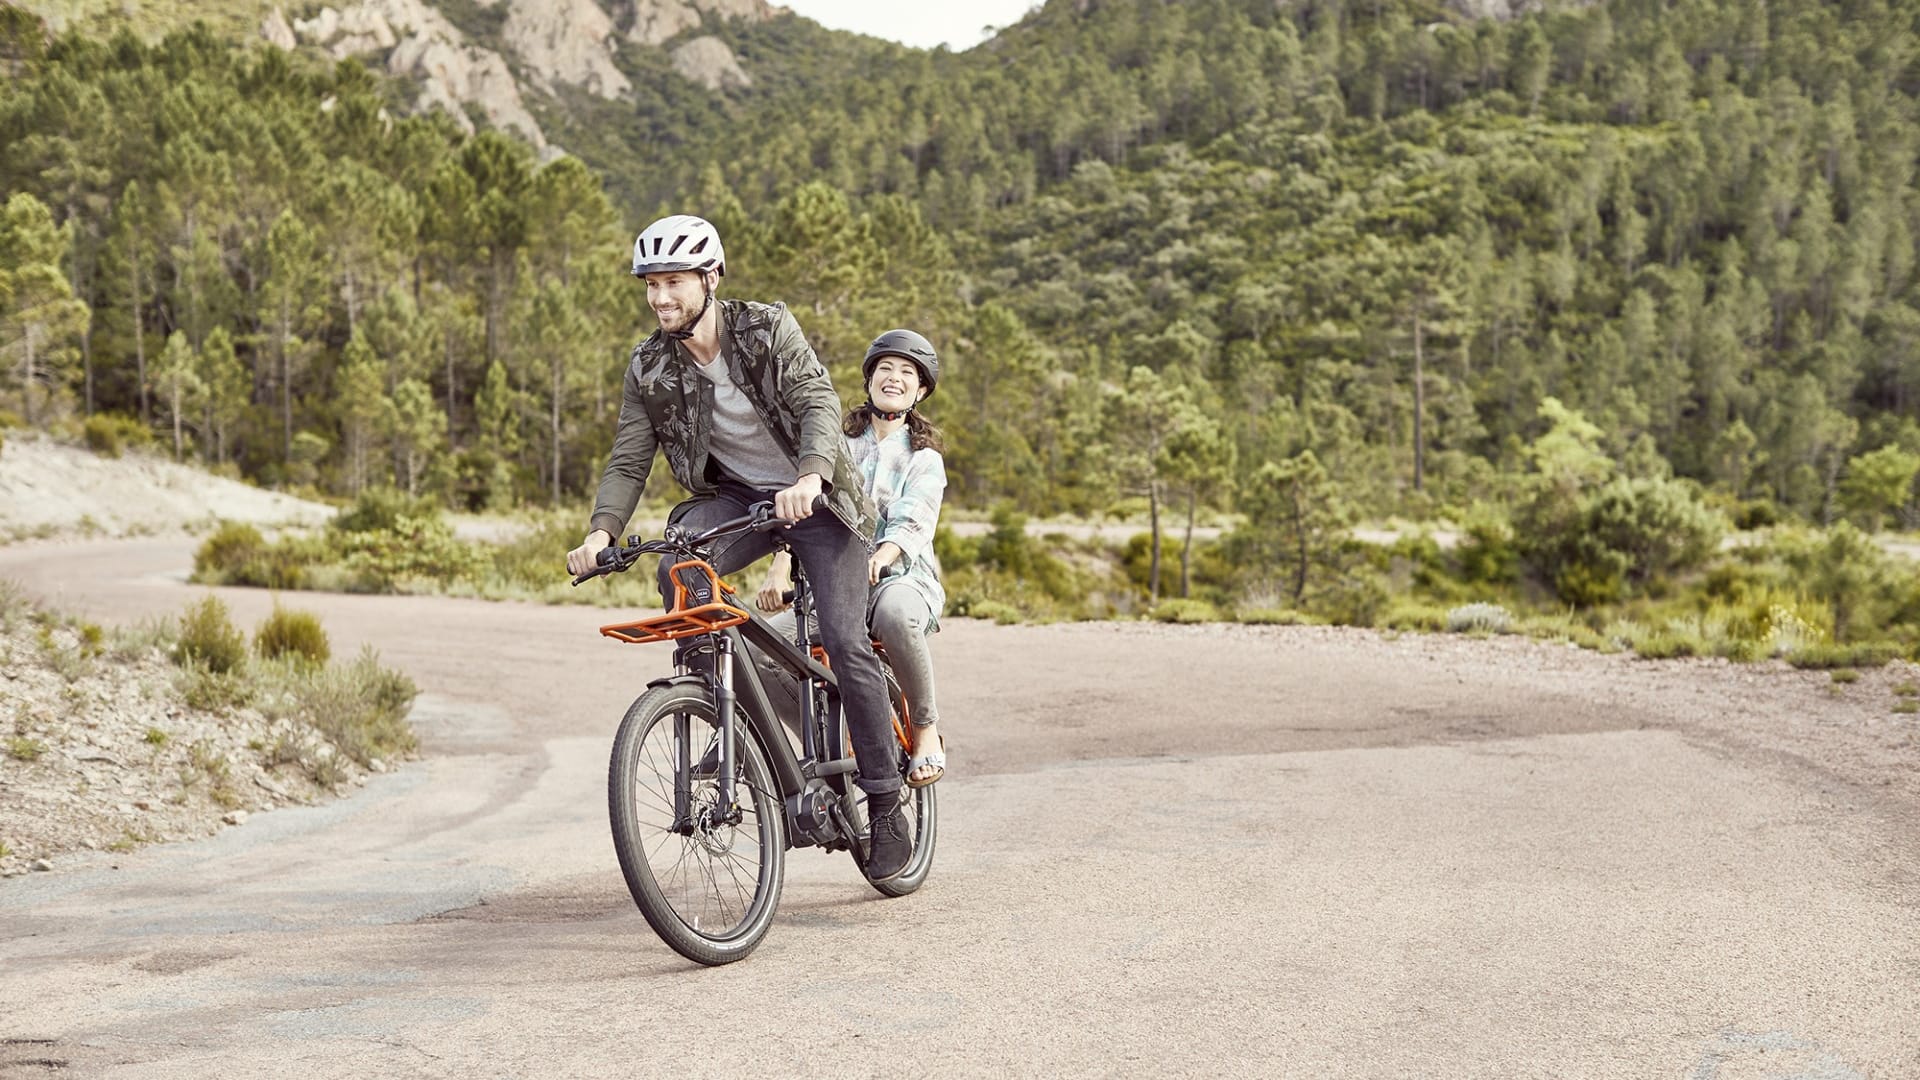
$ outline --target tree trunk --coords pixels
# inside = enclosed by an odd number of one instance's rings
[[[35,414],[33,400],[36,360],[33,323],[29,322],[26,326],[24,332],[25,354],[25,369],[22,391],[26,425],[30,428],[35,426]]]
[[[130,308],[133,334],[135,340],[136,362],[141,421],[143,425],[151,425],[149,390],[147,380],[142,311],[138,246],[136,241],[130,244],[131,280]]]
[[[456,393],[456,383],[453,339],[450,330],[443,336],[447,381],[447,428],[450,450],[457,450],[457,426],[455,413]]]
[[[1148,490],[1150,511],[1151,550],[1149,578],[1149,586],[1150,604],[1157,604],[1160,576],[1161,554],[1161,537],[1159,519],[1159,507],[1157,481],[1150,481]]]
[[[1413,486],[1416,492],[1423,491],[1424,465],[1424,376],[1423,329],[1419,309],[1415,309],[1414,316],[1414,414],[1413,421],[1414,463]]]
[[[551,506],[558,507],[561,503],[560,480],[561,456],[561,435],[560,402],[562,382],[556,359],[550,389],[551,492]]]
[[[1297,482],[1290,493],[1290,500],[1293,505],[1293,515],[1297,541],[1297,563],[1294,573],[1293,599],[1296,609],[1303,601],[1304,593],[1307,577],[1309,544],[1304,509],[1301,504],[1302,494]]]
[[[1196,510],[1198,484],[1189,485],[1186,527],[1181,560],[1181,595],[1183,599],[1190,597],[1190,569],[1194,523]]]
[[[181,421],[181,383],[177,375],[173,380],[171,396],[171,408],[174,444],[175,457],[176,463],[183,458],[183,437]]]

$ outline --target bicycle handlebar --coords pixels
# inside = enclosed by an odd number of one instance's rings
[[[799,520],[772,516],[773,502],[764,501],[750,505],[748,514],[719,524],[697,534],[687,534],[677,526],[669,525],[661,539],[644,541],[617,547],[611,546],[601,549],[596,555],[596,566],[572,579],[572,585],[577,586],[596,577],[627,570],[643,553],[696,555],[698,549],[722,537],[746,531],[765,532],[789,527]],[[827,497],[823,494],[815,497],[812,506],[815,513],[827,510]]]

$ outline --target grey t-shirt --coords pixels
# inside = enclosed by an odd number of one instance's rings
[[[709,452],[732,476],[753,487],[764,490],[778,490],[792,486],[798,479],[797,465],[781,449],[746,395],[732,379],[725,356],[721,355],[709,364],[693,363],[694,369],[712,384],[714,407]]]

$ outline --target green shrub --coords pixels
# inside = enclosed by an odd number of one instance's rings
[[[312,724],[345,753],[364,766],[374,758],[392,759],[413,751],[418,741],[405,719],[419,690],[404,673],[383,667],[370,647],[349,664],[319,669],[299,685],[300,705]]]
[[[1453,633],[1478,632],[1501,634],[1510,632],[1513,620],[1512,613],[1501,605],[1489,603],[1473,603],[1456,607],[1444,613],[1444,629]]]
[[[1481,508],[1464,524],[1461,537],[1453,553],[1461,580],[1470,583],[1501,585],[1512,583],[1519,575],[1520,553],[1516,544],[1512,524],[1496,512]]]
[[[1841,522],[1822,535],[1797,533],[1779,536],[1772,547],[1780,559],[1794,571],[1801,585],[1829,608],[1833,640],[1847,642],[1857,627],[1882,627],[1885,610],[1896,598],[1896,567],[1883,549],[1849,522]]]
[[[990,619],[1001,625],[1011,625],[1023,622],[1024,617],[1021,611],[1011,604],[989,599],[981,599],[972,603],[964,613],[968,617]]]
[[[1701,500],[1695,488],[1685,482],[1651,478],[1617,478],[1593,490],[1582,489],[1573,479],[1564,476],[1537,481],[1532,499],[1524,506],[1515,523],[1527,564],[1567,602],[1585,607],[1617,599],[1635,587],[1641,587],[1703,564],[1717,547],[1726,522]]]
[[[181,620],[174,651],[174,661],[184,667],[197,667],[215,675],[222,675],[235,671],[243,664],[247,649],[246,637],[232,624],[227,607],[218,597],[210,594],[201,601],[188,607]]]
[[[309,664],[324,665],[331,656],[329,640],[317,617],[308,612],[283,609],[276,603],[270,616],[257,628],[254,639],[255,652],[264,659],[276,659],[290,656]]]
[[[1743,500],[1734,511],[1733,522],[1735,528],[1747,531],[1771,527],[1779,523],[1781,518],[1779,509],[1775,503],[1768,499]]]
[[[7,748],[8,756],[16,760],[24,762],[31,762],[36,760],[45,753],[45,745],[37,740],[26,737],[14,737],[8,743]]]
[[[152,444],[151,430],[134,418],[115,414],[101,413],[87,418],[83,426],[83,433],[87,445],[99,456],[116,459],[121,457],[127,446],[142,447]]]
[[[1875,641],[1850,643],[1815,642],[1804,645],[1787,654],[1786,659],[1796,668],[1821,669],[1881,667],[1902,655],[1902,649],[1893,642]]]
[[[1282,626],[1317,625],[1322,621],[1307,613],[1288,608],[1263,607],[1242,610],[1237,613],[1237,621],[1249,625],[1278,625]]]
[[[1697,637],[1668,630],[1661,630],[1639,636],[1632,643],[1635,654],[1646,659],[1668,659],[1700,656],[1709,651]]]
[[[411,498],[404,493],[389,487],[374,487],[363,490],[352,505],[335,516],[330,523],[330,528],[347,533],[392,532],[410,532],[420,521],[438,521],[441,515],[437,506],[428,500]]]
[[[1416,602],[1401,602],[1390,606],[1378,624],[1388,629],[1427,632],[1438,632],[1447,626],[1448,612],[1435,606]]]
[[[1149,616],[1156,621],[1168,623],[1189,624],[1224,621],[1221,612],[1212,604],[1198,599],[1170,598],[1163,601],[1149,612]]]
[[[257,527],[247,523],[223,520],[213,532],[197,547],[194,559],[194,580],[210,583],[240,583],[236,579],[244,568],[259,558],[268,545]]]

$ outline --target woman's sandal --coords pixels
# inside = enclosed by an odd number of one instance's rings
[[[905,785],[910,788],[919,788],[932,785],[944,776],[945,759],[944,752],[944,735],[939,736],[940,748],[921,754],[912,755],[907,766]],[[913,774],[923,767],[929,767],[934,770],[931,775],[918,780],[913,779]]]

